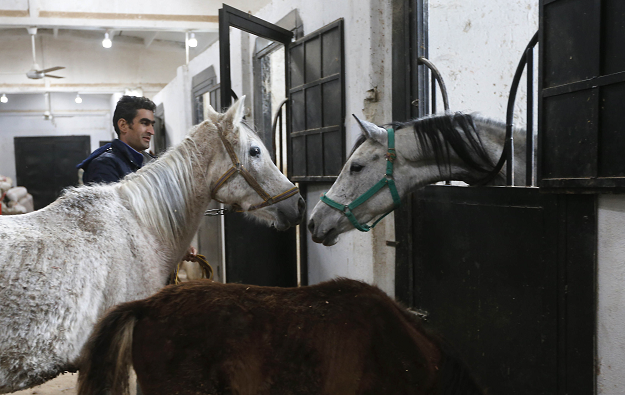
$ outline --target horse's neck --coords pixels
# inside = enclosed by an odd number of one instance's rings
[[[120,195],[128,202],[128,206],[136,215],[139,222],[156,237],[159,247],[165,249],[171,260],[177,260],[183,255],[198,228],[203,212],[210,202],[210,184],[219,176],[212,171],[218,150],[214,148],[219,141],[219,137],[213,133],[202,133],[197,127],[182,143],[158,160],[151,163],[119,184]]]
[[[434,155],[430,149],[424,149],[420,148],[411,128],[398,130],[396,148],[403,151],[403,155],[407,160],[411,170],[408,189],[412,189],[442,181],[462,181],[472,184],[485,177],[485,173],[472,169],[451,150],[449,166],[445,163],[438,164]],[[497,164],[503,151],[505,139],[505,125],[478,118],[475,119],[476,129],[483,147],[490,160],[491,164],[483,164],[486,169]],[[525,181],[525,137],[521,130],[515,133],[515,185],[523,185]],[[487,185],[505,185],[506,166],[504,166],[500,175]],[[476,154],[475,158],[479,163],[483,162]]]
[[[497,164],[502,154],[505,142],[505,125],[477,119],[476,124],[477,130],[484,146],[493,164]],[[525,185],[526,148],[526,139],[525,130],[519,129],[514,129],[513,135],[514,147],[514,163],[515,185]],[[507,164],[504,164],[501,173],[503,175],[487,185],[505,185],[505,181],[507,172]]]

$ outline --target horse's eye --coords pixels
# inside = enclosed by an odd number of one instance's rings
[[[359,172],[365,167],[359,164],[353,163],[352,163],[350,167],[350,172]]]
[[[261,149],[259,147],[255,147],[255,146],[250,148],[249,153],[250,156],[255,157],[259,156],[261,152]]]

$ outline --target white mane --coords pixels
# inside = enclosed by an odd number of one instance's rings
[[[135,212],[142,225],[158,231],[160,240],[178,240],[184,231],[183,225],[187,223],[190,208],[186,204],[196,192],[198,186],[197,181],[193,179],[193,168],[199,164],[197,156],[198,152],[191,140],[187,138],[177,148],[169,150],[158,160],[152,162],[135,173],[127,175],[118,185],[119,192],[127,201],[128,208]]]

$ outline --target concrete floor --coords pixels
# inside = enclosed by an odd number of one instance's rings
[[[34,395],[32,394],[41,395],[76,395],[77,388],[76,387],[78,375],[77,373],[66,373],[39,386],[24,390],[12,393],[12,395]],[[130,391],[131,395],[136,395],[136,378],[133,371],[130,378]]]
[[[28,389],[12,393],[15,395],[29,395],[33,394],[42,395],[72,395],[76,394],[76,382],[79,374],[66,373],[56,378],[41,385]]]

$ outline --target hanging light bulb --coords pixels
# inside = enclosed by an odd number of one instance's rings
[[[108,29],[105,33],[105,37],[102,42],[102,46],[107,49],[112,47],[112,41],[110,38],[110,34]]]
[[[188,41],[188,46],[192,48],[198,47],[197,46],[198,43],[194,33],[190,33]]]
[[[78,93],[77,94],[75,99],[75,103],[79,104],[82,103],[82,99]]]
[[[7,98],[6,94],[3,94],[0,98],[0,102],[2,103],[6,103],[8,102],[8,98]]]

